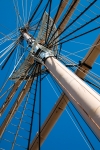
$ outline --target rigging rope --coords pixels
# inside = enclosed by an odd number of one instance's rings
[[[87,8],[86,6],[86,9],[79,14],[66,28],[53,40],[55,40],[64,32],[75,22],[78,20],[76,19],[79,19],[91,6],[98,0],[94,0]],[[59,25],[57,29],[54,33],[51,38],[48,42],[49,44],[50,46],[51,42],[50,44],[49,42],[50,41],[51,41],[52,38],[59,28],[61,26]],[[61,23],[60,22],[60,24],[61,24]]]

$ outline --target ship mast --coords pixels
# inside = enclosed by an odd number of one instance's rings
[[[66,106],[68,102],[68,100],[70,100],[81,114],[85,120],[94,132],[99,139],[100,139],[100,97],[97,93],[72,72],[67,68],[53,56],[53,54],[51,51],[51,50],[45,48],[34,41],[32,44],[33,48],[33,58],[36,54],[37,55],[42,64],[47,68],[50,73],[55,79],[61,87],[67,97],[68,98],[62,98],[63,96],[59,99],[59,101],[56,105],[54,109],[54,110],[59,109],[59,110],[56,115],[52,116],[55,117],[51,119],[47,126],[49,128],[44,129],[47,121],[44,124],[41,129],[41,143],[43,142],[53,126],[58,118],[59,117]],[[30,149],[37,149],[38,147],[37,140],[38,142],[38,134],[30,146]],[[23,36],[29,43],[29,39],[31,39],[28,34],[23,32]],[[95,56],[97,56],[97,55],[94,56],[94,61],[96,58]],[[49,120],[51,113],[50,116],[46,119]],[[58,105],[59,102],[61,102],[62,103]],[[97,51],[98,52],[97,54],[99,54],[100,52],[98,51]],[[54,111],[50,112],[52,113]],[[35,44],[35,48],[34,46]],[[42,133],[43,131],[43,135]]]

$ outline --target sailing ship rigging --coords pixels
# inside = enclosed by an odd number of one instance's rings
[[[54,4],[53,0],[33,2],[33,0],[29,3],[29,1],[20,1],[13,0],[12,2],[17,18],[17,29],[6,35],[1,30],[0,34],[4,36],[4,37],[0,39],[1,49],[0,54],[1,76],[7,72],[1,88],[1,96],[0,94],[1,102],[0,110],[1,122],[0,129],[1,145],[1,149],[30,149],[41,149],[41,146],[46,139],[52,129],[61,115],[62,117],[65,110],[78,130],[86,144],[87,148],[92,149],[99,149],[99,146],[96,147],[91,141],[84,130],[81,124],[84,121],[78,121],[79,117],[75,116],[75,111],[82,117],[90,129],[92,135],[97,141],[98,145],[100,145],[99,141],[100,139],[100,97],[99,93],[100,87],[100,77],[91,71],[94,66],[93,64],[100,65],[96,61],[98,57],[100,53],[100,38],[99,34],[100,28],[100,9],[98,5],[98,0],[94,0],[92,1],[88,0],[85,2],[77,0],[59,0],[56,10],[51,10]],[[48,108],[47,98],[43,103],[42,92],[43,88],[46,95],[47,90],[46,83],[43,87],[42,83],[46,81],[48,82],[56,95],[58,99],[55,105],[50,107],[46,116],[43,104]],[[92,45],[84,43],[86,36],[88,40],[91,36],[91,35],[95,37],[92,42]],[[74,52],[74,50],[78,48],[74,44],[86,45],[87,47],[81,50]],[[83,59],[76,54],[83,52],[83,54],[86,50],[90,50],[85,54]],[[49,100],[52,104],[52,95],[49,90]],[[34,128],[36,131],[38,127],[38,134],[33,133]],[[4,25],[0,24],[1,27],[8,30]],[[83,40],[83,42],[74,41],[78,39]],[[10,143],[9,148],[4,143]],[[54,90],[58,88],[59,94]],[[77,58],[77,63],[72,59]],[[12,127],[17,128],[12,131]],[[36,126],[34,125],[36,120],[37,122]],[[35,7],[32,5],[36,3]],[[9,139],[6,138],[10,135]],[[26,144],[23,140],[27,141]],[[2,49],[4,45],[5,49]],[[35,22],[36,18],[38,21]]]

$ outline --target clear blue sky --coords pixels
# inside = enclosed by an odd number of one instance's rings
[[[62,115],[59,119],[47,138],[43,144],[41,148],[41,150],[74,150],[72,149],[79,150],[88,150],[89,148],[84,140],[76,128],[66,111],[64,111]],[[75,55],[69,55],[68,57],[78,63],[85,56],[88,51],[90,46],[89,45],[93,44],[93,43],[100,33],[100,29],[96,31],[91,33],[64,44],[62,48],[62,49],[66,51],[67,52],[62,51],[63,55],[67,55],[70,53],[74,53],[81,50],[86,49],[86,50],[80,52]],[[0,3],[0,32],[4,33],[5,35],[9,33],[17,28],[17,21],[16,14],[14,9],[13,0],[1,0]],[[43,123],[52,108],[58,99],[57,96],[49,83],[46,78],[45,78],[42,83],[42,123]],[[95,150],[99,150],[100,148],[100,143],[85,123],[70,103],[70,106],[83,128],[88,137],[95,148]],[[30,7],[32,0],[16,0],[18,1],[19,11],[23,21],[26,23],[28,16],[29,18],[29,13]],[[14,65],[15,59],[13,59],[12,65],[11,67],[11,63],[9,60],[7,67],[2,71],[0,71],[0,87],[1,87],[4,80],[6,78],[8,67],[10,66],[10,69],[9,74],[12,69],[13,65]],[[39,115],[35,114],[34,121],[32,136],[32,140],[35,135],[38,129],[38,116]],[[94,22],[89,25],[83,29],[74,34],[77,35],[95,27],[99,26],[99,24],[95,22]],[[99,64],[94,64],[92,71],[94,71],[100,78],[100,57],[95,61]],[[58,3],[59,5],[59,0],[53,0],[51,17],[53,17],[57,9]],[[0,148],[5,148],[3,149],[9,150],[11,146],[10,142],[5,141],[1,141],[0,146]],[[58,95],[60,95],[60,94],[55,85],[49,74],[48,78]],[[36,5],[39,1],[40,0],[33,0],[31,12],[31,15]],[[90,9],[97,14],[100,14],[100,9],[98,9],[98,8],[94,6]],[[13,141],[13,137],[9,134],[5,132],[4,137],[5,138]],[[10,44],[12,42],[7,42],[1,45],[0,46],[0,51]],[[75,26],[79,27],[80,25],[76,22],[73,27],[72,25],[72,30],[70,29],[64,33],[70,32],[75,29]],[[89,5],[89,4],[86,0],[82,0],[79,2],[85,6]],[[7,113],[6,111],[0,119],[0,124],[1,124]],[[86,14],[91,17],[95,17],[96,16],[92,13],[88,11]],[[79,5],[77,9],[81,11],[85,8],[81,6],[83,5]],[[84,20],[89,21],[89,20],[90,19],[85,16],[81,16]],[[48,0],[44,0],[40,10],[41,10],[47,1]],[[27,143],[24,140],[21,144],[26,147]],[[37,101],[36,107],[35,111],[38,112],[38,100]],[[100,1],[98,0],[97,0],[96,5],[100,7]],[[82,24],[85,23],[80,19],[77,21]],[[15,130],[9,125],[8,129],[11,130]],[[0,104],[0,108],[1,106],[4,100],[5,99],[2,99]],[[69,109],[67,108],[69,114],[73,117]],[[13,118],[12,122],[16,124],[18,124]],[[18,138],[16,143],[20,143],[20,138],[19,140]],[[77,15],[80,13],[76,10],[75,13]],[[74,20],[75,16],[75,15],[71,16]],[[0,39],[4,36],[0,34]],[[15,149],[20,149],[20,148],[16,146]],[[35,18],[37,19],[40,17],[39,15]],[[37,93],[37,99],[38,99],[39,93]],[[100,19],[96,20],[100,23]],[[7,110],[9,111],[11,104]],[[34,20],[33,24],[37,23]],[[97,90],[100,94],[100,90],[94,89]],[[86,137],[83,134],[84,138]],[[24,4],[24,8],[23,10],[23,6]],[[4,25],[5,27],[1,26]],[[7,27],[8,29],[4,28]],[[77,124],[76,120],[75,123]],[[82,133],[81,129],[80,130]]]

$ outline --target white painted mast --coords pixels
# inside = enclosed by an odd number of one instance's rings
[[[97,93],[83,81],[77,76],[72,72],[56,59],[53,57],[48,57],[45,62],[45,65],[48,69],[51,74],[55,79],[61,87],[68,98],[67,101],[70,100],[74,105],[91,128],[99,139],[100,139],[100,95]],[[56,122],[58,118],[58,116],[54,121],[53,119],[57,115],[51,115],[56,108],[56,105],[55,105],[49,116],[47,118],[45,122],[41,128],[41,134],[40,132],[41,138],[41,144],[42,144],[46,137],[44,136],[47,136],[52,128]],[[38,136],[37,134],[35,138],[33,141],[30,146],[30,150],[37,149],[38,149]],[[64,104],[63,108],[61,107],[62,111],[66,107],[67,103],[62,103]],[[64,98],[60,99],[62,100],[57,100],[64,102]],[[61,114],[58,113],[59,117]],[[60,109],[59,111],[62,113],[62,112]],[[50,126],[49,124],[50,121]],[[49,119],[49,123],[48,121]],[[66,97],[65,98],[66,100]]]
[[[50,73],[51,73],[62,88],[66,96],[63,97],[66,97],[68,103],[68,100],[71,100],[74,105],[80,113],[90,127],[94,132],[99,139],[100,139],[100,96],[92,89],[86,84],[78,77],[62,64],[56,59],[54,57],[53,58],[51,53],[44,51],[44,54],[42,50],[42,54],[40,51],[40,58],[43,59],[44,59],[45,56],[45,65]],[[41,128],[41,134],[40,132],[41,138],[41,145],[49,133],[51,129],[52,129],[58,118],[58,116],[60,116],[63,111],[60,113],[59,112],[57,118],[56,115],[53,114],[53,111],[56,110],[56,104],[53,109],[49,115]],[[30,150],[37,149],[38,149],[38,134],[37,134],[30,146]],[[98,54],[98,52],[97,51],[97,55],[93,57],[94,56],[90,56],[91,58],[91,64],[88,64],[88,60],[86,63],[87,63],[87,66],[92,65]],[[37,44],[36,49],[33,45],[33,51],[36,52],[38,51],[38,48],[43,49],[41,50],[45,49]],[[61,27],[61,30],[63,30],[65,26],[69,19],[67,17],[64,24],[64,21]],[[63,103],[65,98],[59,98],[58,103],[60,102]],[[81,71],[78,69],[76,73],[79,77]],[[26,35],[24,33],[24,37],[27,41]],[[66,107],[67,103],[64,103],[64,108]],[[75,6],[76,7],[79,1],[78,0]],[[71,17],[71,15],[74,10],[75,9],[73,9],[70,15]],[[87,73],[89,69],[87,69],[86,73]],[[59,30],[58,35],[60,32]],[[85,68],[86,70],[86,65]],[[65,109],[61,109],[63,110]],[[50,124],[48,123],[50,122]],[[36,43],[35,44],[36,46]],[[54,115],[51,115],[52,114]],[[56,119],[53,119],[54,118]],[[48,121],[49,119],[49,122]]]
[[[100,140],[100,95],[94,91],[94,90],[78,77],[72,72],[56,59],[52,57],[49,58],[48,57],[45,63],[45,64],[50,72],[62,88],[64,92],[66,95],[74,105],[80,107],[88,117],[88,118],[90,121],[88,122],[90,127],[92,121],[95,125],[95,129],[93,129],[97,135]]]
[[[100,139],[100,95],[97,93],[89,86],[76,75],[72,72],[60,62],[55,58],[51,52],[51,49],[49,52],[48,48],[46,52],[46,49],[44,47],[38,44],[34,43],[35,44],[31,44],[36,46],[36,49],[33,45],[33,52],[36,53],[37,53],[39,49],[41,49],[40,54],[39,52],[38,58],[43,62],[42,60],[46,60],[44,62],[45,62],[44,64],[47,68],[48,70],[58,83],[61,87],[68,98],[74,105],[80,113],[91,128],[99,139]],[[31,150],[35,149],[34,144],[38,144],[36,139],[38,138],[37,136],[33,141],[30,147],[30,150]],[[45,140],[46,136],[42,137],[42,126],[40,136],[41,134],[41,143]],[[46,134],[47,136],[51,129],[51,127],[47,130],[45,130],[45,136]],[[56,121],[56,120],[52,122],[52,128]],[[65,104],[64,108],[66,106],[66,102]],[[35,140],[36,143],[34,143],[34,140]],[[57,118],[58,120],[58,117]]]

